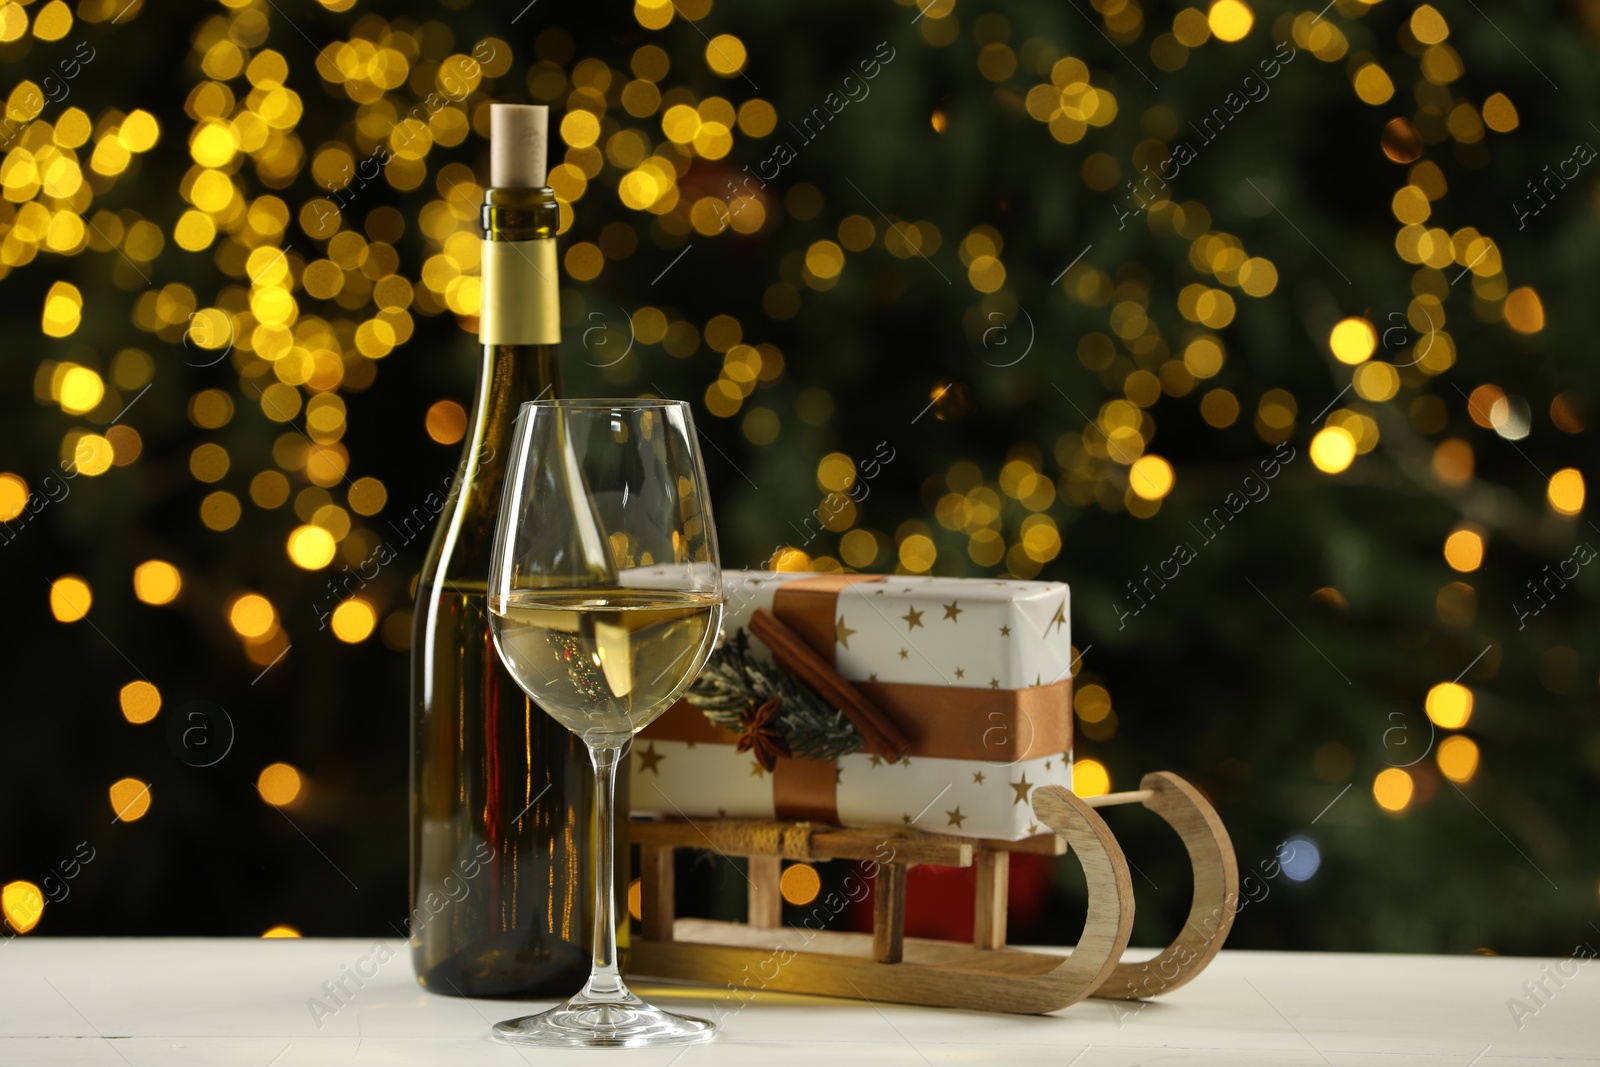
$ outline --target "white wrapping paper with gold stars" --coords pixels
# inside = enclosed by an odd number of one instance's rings
[[[748,752],[736,751],[737,735],[708,721],[700,710],[682,700],[636,738],[632,750],[632,800],[634,811],[676,817],[727,817],[808,820],[852,826],[910,826],[936,833],[1015,841],[1043,832],[1034,819],[1029,796],[1039,784],[1071,785],[1071,672],[1070,593],[1065,583],[726,571],[724,636],[746,627],[756,608],[772,611],[896,722],[911,740],[911,755],[895,763],[862,751],[827,762],[781,757],[770,772]],[[752,638],[751,654],[770,660],[767,650]]]

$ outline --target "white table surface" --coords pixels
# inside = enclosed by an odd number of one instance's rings
[[[489,1024],[542,1006],[524,1002],[464,1000],[427,994],[416,985],[403,942],[385,942],[395,953],[337,1014],[315,1022],[306,1001],[375,949],[371,940],[233,940],[59,939],[18,937],[0,948],[0,1064],[133,1067],[302,1067],[306,1065],[551,1065],[618,1057],[643,1067],[777,1067],[789,1064],[927,1064],[995,1062],[1080,1067],[1136,1064],[1465,1066],[1600,1063],[1600,968],[1582,968],[1560,988],[1546,978],[1551,997],[1518,1028],[1506,1003],[1557,961],[1511,958],[1226,952],[1193,983],[1145,1005],[1091,1000],[1050,1016],[1005,1016],[763,993],[740,1010],[727,993],[639,982],[637,990],[671,1009],[727,1020],[716,1043],[686,1048],[611,1052],[519,1050],[491,1040]]]

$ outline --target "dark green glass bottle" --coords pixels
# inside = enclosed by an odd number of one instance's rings
[[[411,906],[408,928],[417,978],[430,992],[479,997],[561,997],[579,990],[588,974],[596,832],[590,763],[582,741],[534,705],[505,670],[492,643],[486,601],[488,565],[513,423],[523,401],[560,395],[556,240],[560,213],[552,190],[544,185],[543,142],[546,109],[494,106],[496,139],[503,128],[538,158],[503,168],[504,146],[496,146],[495,171],[483,207],[482,360],[464,451],[450,497],[444,502],[418,584],[412,637]],[[619,795],[617,867],[627,871],[626,791]],[[627,912],[624,906],[618,936],[625,940]]]

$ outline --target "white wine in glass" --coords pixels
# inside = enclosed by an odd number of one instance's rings
[[[581,991],[548,1012],[496,1024],[495,1035],[513,1043],[552,1047],[640,1047],[701,1042],[713,1036],[713,1024],[659,1010],[630,993],[617,970],[611,809],[615,770],[633,735],[664,712],[697,676],[715,644],[723,613],[721,576],[702,460],[687,403],[647,400],[538,401],[522,405],[514,432],[490,568],[489,609],[495,644],[510,674],[542,709],[586,743],[596,774],[596,807],[602,840],[594,857],[595,922],[591,976]]]

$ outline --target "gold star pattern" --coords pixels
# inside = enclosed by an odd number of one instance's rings
[[[903,813],[902,818],[903,824],[909,826],[912,824],[912,817],[907,813]]]
[[[945,613],[942,618],[958,622],[957,616],[964,610],[958,607],[958,601],[953,601],[949,604],[942,605]]]
[[[1028,834],[1032,835],[1036,834],[1039,828],[1037,823],[1030,822],[1027,829]]]
[[[870,765],[873,767],[877,767],[882,765],[883,761],[882,757],[875,753],[870,755]]]
[[[962,814],[959,806],[952,811],[945,811],[949,820],[947,825],[961,828],[962,824],[967,817]]]
[[[1014,806],[1019,803],[1025,802],[1028,798],[1030,790],[1034,787],[1034,783],[1029,783],[1024,772],[1021,781],[1017,783],[1008,783],[1015,792],[1014,802]]]
[[[874,672],[869,674],[868,682],[875,683],[879,680],[877,674]]]
[[[991,678],[988,686],[992,689],[999,689],[1000,685],[998,678]]]
[[[665,758],[665,754],[657,753],[653,742],[649,748],[638,753],[639,763],[639,770],[641,774],[648,772],[653,773],[659,776],[658,764]]]
[[[1010,636],[1011,628],[1007,625],[1002,625],[1000,632],[1001,636],[1006,637]]]
[[[1047,760],[1044,765],[1044,769],[1048,772],[1051,768],[1051,761]]]
[[[691,740],[685,742],[685,748],[692,749],[696,747],[696,742]]]
[[[752,765],[751,776],[761,777],[766,773],[764,768],[758,760],[753,760]]]
[[[959,679],[965,678],[964,677],[965,672],[963,668],[957,667],[954,672],[955,677]]]
[[[903,660],[908,658],[909,653],[907,649],[901,648],[898,653],[899,658]]]
[[[1058,631],[1065,625],[1067,621],[1065,615],[1066,600],[1064,599],[1054,615],[1050,621],[1050,623],[1055,625]]]
[[[908,631],[916,628],[922,625],[921,619],[923,612],[910,607],[906,615],[900,617],[908,623]]]
[[[980,771],[974,773],[973,780],[975,784],[982,784],[985,780],[984,774]]]
[[[841,614],[836,623],[836,642],[848,650],[848,638],[859,631],[847,627]]]

